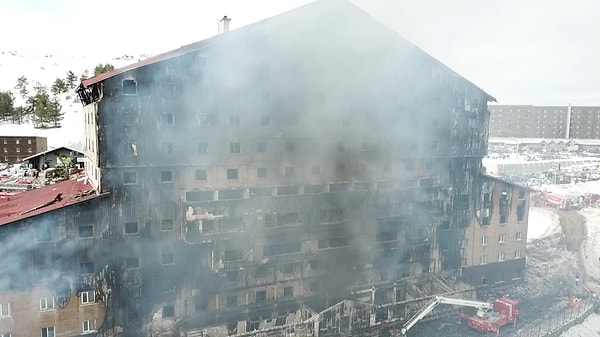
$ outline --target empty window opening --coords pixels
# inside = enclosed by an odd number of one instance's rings
[[[127,222],[129,223],[125,223],[125,234],[137,234],[138,232],[138,223],[136,222]]]
[[[270,125],[270,116],[266,115],[264,115],[260,117],[260,125],[265,127]]]
[[[265,303],[267,300],[266,291],[264,290],[260,291],[257,291],[255,294],[255,302],[258,304]]]
[[[200,153],[208,153],[208,143],[199,143],[198,145],[197,152]]]
[[[293,298],[294,294],[292,285],[287,287],[284,287],[284,298],[288,299]]]
[[[164,306],[162,312],[162,316],[168,318],[174,317],[174,306],[170,305],[168,306]]]
[[[174,229],[174,226],[173,219],[162,219],[161,222],[161,231],[170,231]]]
[[[230,153],[240,153],[240,143],[238,142],[234,142],[230,143]]]
[[[161,174],[161,182],[166,183],[172,182],[173,180],[173,172],[171,171],[162,171]]]
[[[286,142],[285,145],[285,151],[288,152],[294,152],[295,150],[295,146],[294,142]]]
[[[131,79],[127,79],[122,81],[122,89],[123,95],[137,95],[137,83],[135,80]]]
[[[267,168],[257,168],[257,177],[260,178],[266,178],[267,176]]]
[[[138,180],[137,179],[137,173],[135,172],[124,172],[123,175],[123,183],[127,185],[136,184],[137,184]]]
[[[80,263],[80,270],[81,274],[92,274],[94,271],[94,263],[92,262],[84,262]]]
[[[225,250],[224,253],[224,261],[234,261],[241,260],[243,256],[243,251],[240,249],[236,249],[234,250]]]
[[[294,168],[292,167],[285,167],[284,175],[287,177],[291,177],[294,176]]]
[[[227,179],[232,180],[238,179],[238,169],[227,169]]]
[[[162,114],[161,115],[161,124],[164,126],[174,126],[175,124],[174,119],[174,115],[170,113],[164,113]]]
[[[161,255],[161,261],[162,265],[170,265],[174,264],[174,254],[171,252],[163,252]]]
[[[205,169],[199,169],[195,170],[195,180],[198,181],[206,181],[207,179],[207,170]]]
[[[235,127],[239,127],[240,125],[240,116],[235,115],[230,117],[230,126]]]
[[[136,269],[140,267],[139,257],[127,257],[125,260],[127,269]]]
[[[91,225],[88,225],[84,226],[79,226],[79,237],[82,238],[89,238],[93,237],[93,226]]]

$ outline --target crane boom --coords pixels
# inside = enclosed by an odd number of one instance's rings
[[[478,316],[483,315],[486,311],[494,309],[491,303],[475,301],[466,299],[448,298],[439,296],[435,296],[429,303],[422,308],[409,319],[401,330],[401,332],[403,335],[419,321],[432,311],[440,304],[448,304],[453,305],[475,307],[478,311]]]

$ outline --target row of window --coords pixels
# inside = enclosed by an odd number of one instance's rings
[[[9,141],[7,139],[3,139],[3,144],[9,144]],[[15,140],[15,144],[19,145],[21,140],[17,139]],[[27,142],[27,144],[32,144],[32,140],[30,139],[28,139]]]
[[[506,234],[503,233],[498,235],[498,243],[505,243],[506,241]],[[519,241],[523,240],[523,232],[519,231],[515,233],[515,241]],[[483,246],[488,245],[488,236],[482,236],[481,239],[481,245]],[[468,239],[466,238],[465,237],[464,242],[465,247],[469,246],[468,245]]]
[[[255,304],[262,304],[274,299],[267,298],[267,290],[260,290],[255,292]],[[236,308],[239,304],[239,300],[240,296],[236,295],[226,296],[225,304],[227,308]],[[283,299],[292,299],[294,296],[294,286],[287,286],[283,288]],[[318,291],[318,282],[310,282],[309,287],[310,291],[313,292]]]
[[[501,262],[506,261],[506,256],[505,252],[499,252],[497,262]],[[486,264],[491,262],[489,260],[487,255],[482,255],[480,258],[480,264]],[[513,258],[516,259],[521,258],[523,257],[522,252],[521,250],[516,250],[515,249]],[[468,264],[465,258],[464,265]]]
[[[56,309],[56,304],[54,295],[47,297],[43,297],[39,299],[39,311],[47,311]],[[78,294],[80,304],[83,305],[94,304],[95,300],[94,291],[86,291]],[[11,316],[11,306],[9,302],[0,303],[0,317],[7,317]]]
[[[10,151],[10,149],[8,148],[3,148],[4,153],[9,153]],[[21,152],[21,148],[16,148],[15,151],[16,153],[20,153]],[[27,148],[27,152],[30,153],[34,152],[33,151],[33,149],[31,148]]]
[[[138,184],[138,177],[137,172],[123,172],[123,183],[127,185]],[[160,171],[160,183],[172,183],[174,180],[174,175],[173,171]],[[196,169],[194,173],[194,177],[196,181],[208,181],[208,169]],[[235,168],[226,168],[226,177],[230,180],[235,180],[239,179],[239,169]],[[264,167],[258,167],[256,170],[256,178],[267,178],[269,174],[268,168]],[[295,168],[292,166],[286,166],[280,174],[286,177],[291,177],[295,176]],[[347,174],[347,167],[343,164],[338,164],[336,167],[336,174]],[[321,168],[318,164],[311,167],[310,175],[319,176],[321,173]],[[360,164],[360,172],[367,174],[370,170],[370,166],[367,164]],[[391,163],[383,163],[383,173],[391,173]],[[425,163],[425,171],[433,171],[433,163],[429,161]],[[413,162],[408,160],[405,164],[405,168],[409,171],[413,169]]]

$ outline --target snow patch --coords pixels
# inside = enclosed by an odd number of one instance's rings
[[[559,336],[561,337],[598,337],[599,335],[600,319],[600,315],[593,313],[584,321],[580,324],[572,327],[564,333]]]

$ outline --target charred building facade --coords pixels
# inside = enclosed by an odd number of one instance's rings
[[[146,331],[170,336],[175,330],[214,336],[249,333],[303,321],[304,335],[314,335],[333,327],[314,314],[331,306],[337,311],[350,308],[344,300],[366,298],[364,317],[354,317],[361,325],[406,317],[406,311],[394,311],[392,306],[371,318],[371,305],[407,302],[416,297],[415,283],[439,273],[457,274],[463,260],[461,244],[481,195],[481,160],[487,149],[489,115],[486,104],[493,98],[346,1],[331,0],[318,2],[250,26],[216,36],[82,82],[78,91],[86,110],[86,172],[100,193],[106,193],[111,208],[106,235],[114,238],[118,279],[107,312],[107,325],[118,326],[129,336]]]

